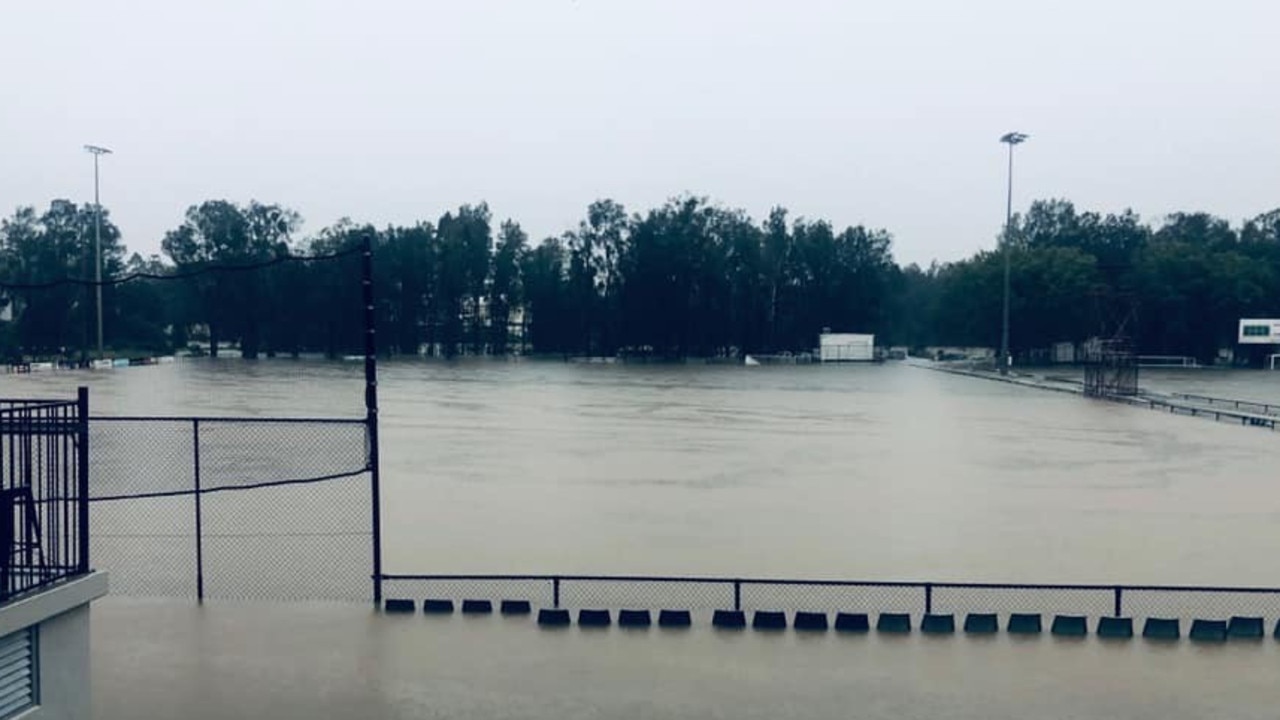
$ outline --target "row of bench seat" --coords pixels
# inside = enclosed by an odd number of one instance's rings
[[[1191,640],[1224,641],[1230,638],[1255,639],[1264,637],[1265,625],[1262,617],[1233,616],[1228,620],[1194,619],[1187,634]],[[870,632],[872,618],[866,613],[836,613],[833,622],[827,612],[795,612],[789,626],[801,631],[825,631],[831,628],[843,632]],[[1090,633],[1089,617],[1081,615],[1054,615],[1048,632],[1060,637],[1083,637]],[[1142,636],[1151,639],[1177,640],[1183,635],[1180,619],[1148,617],[1142,625]],[[1134,620],[1126,617],[1098,617],[1093,629],[1098,637],[1122,639],[1135,637]],[[1042,614],[1014,613],[1006,617],[1005,632],[1016,635],[1035,635],[1043,632]],[[968,613],[960,628],[967,634],[993,634],[999,631],[999,616],[993,613]],[[880,613],[875,620],[875,630],[884,633],[909,633],[913,630],[912,615],[905,613]],[[952,634],[957,631],[956,616],[951,614],[926,614],[921,617],[919,629],[924,634]],[[751,614],[750,627],[760,630],[782,630],[789,627],[786,612],[759,610]],[[748,613],[738,610],[718,610],[713,613],[712,624],[716,628],[739,629],[748,627]],[[578,625],[585,627],[608,627],[614,623],[613,613],[603,609],[583,609],[578,611]],[[647,610],[619,610],[616,623],[621,627],[648,627],[655,624],[653,614]],[[546,608],[538,610],[538,625],[551,627],[572,625],[572,617],[568,609]],[[659,627],[689,627],[693,621],[689,610],[660,610],[655,621]],[[532,613],[532,605],[526,600],[502,600],[498,609],[503,615],[527,615]],[[455,602],[445,599],[427,599],[421,604],[425,614],[446,614],[454,612]],[[462,600],[460,609],[463,614],[489,614],[495,610],[491,600]],[[416,612],[417,603],[409,599],[387,599],[383,607],[393,613]],[[1276,622],[1272,635],[1280,640],[1280,621]]]

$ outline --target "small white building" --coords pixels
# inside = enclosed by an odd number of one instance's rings
[[[1265,359],[1265,366],[1273,370],[1280,369],[1280,343],[1280,318],[1240,318],[1239,323],[1238,344],[1245,346],[1270,346],[1270,348],[1263,348],[1258,351],[1268,353]],[[1234,360],[1234,352],[1231,359]]]
[[[820,362],[868,362],[874,360],[874,334],[835,333],[825,332],[820,335],[819,342],[819,356]]]
[[[1242,345],[1280,345],[1280,319],[1274,318],[1257,319],[1241,318],[1239,324],[1238,343]]]

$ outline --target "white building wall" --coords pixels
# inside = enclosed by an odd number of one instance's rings
[[[823,333],[819,339],[819,353],[821,362],[860,361],[868,361],[874,359],[874,335],[870,334],[835,333]]]
[[[20,599],[0,607],[0,637],[33,626],[38,627],[36,661],[38,685],[37,705],[15,717],[21,720],[86,720],[91,717],[90,634],[90,603],[107,592],[106,573],[95,572]]]
[[[38,633],[39,705],[28,714],[20,717],[44,720],[79,720],[91,717],[90,666],[89,659],[90,609],[88,605],[82,605],[40,623]]]

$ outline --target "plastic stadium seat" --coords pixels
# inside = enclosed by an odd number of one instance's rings
[[[899,634],[904,633],[909,633],[911,630],[911,619],[909,614],[903,613],[882,613],[878,616],[876,628],[878,632]]]
[[[745,628],[746,624],[745,614],[741,611],[733,610],[716,610],[713,615],[713,626],[717,628],[732,629],[738,629]]]
[[[1143,633],[1143,638],[1162,640],[1175,640],[1180,638],[1180,623],[1178,619],[1174,618],[1148,618],[1144,624]]]
[[[578,615],[578,624],[582,627],[608,627],[612,621],[609,610],[593,609],[581,609]]]
[[[1132,618],[1124,617],[1104,617],[1099,618],[1096,632],[1099,637],[1110,639],[1127,639],[1134,637],[1133,622]]]
[[[384,605],[384,610],[389,613],[412,613],[416,611],[416,604],[414,600],[410,599],[386,599]]]
[[[755,611],[752,621],[752,628],[759,630],[781,630],[787,628],[787,619],[785,613],[780,611]]]
[[[452,613],[454,609],[454,604],[452,600],[432,599],[425,599],[423,605],[423,610],[425,613],[438,614],[445,614]]]
[[[1233,616],[1228,623],[1227,634],[1230,639],[1261,639],[1265,633],[1264,620],[1260,617],[1251,617]]]
[[[920,628],[923,633],[930,634],[953,634],[955,631],[955,617],[951,614],[926,614],[922,619]]]
[[[964,632],[970,634],[993,634],[998,632],[998,622],[996,614],[992,613],[971,613],[966,616],[964,627]]]
[[[829,626],[827,613],[813,612],[802,612],[795,613],[793,625],[796,630],[807,631],[826,631]]]
[[[619,627],[642,628],[649,627],[652,623],[651,615],[648,610],[619,610],[618,619]]]
[[[658,626],[666,628],[682,628],[691,626],[691,613],[687,610],[675,610],[665,609],[660,611],[658,619]]]
[[[1008,633],[1021,635],[1038,634],[1042,632],[1042,623],[1040,614],[1020,613],[1014,613],[1010,615],[1006,628]]]
[[[500,612],[505,615],[516,615],[529,614],[531,611],[531,606],[528,600],[502,600],[500,606]]]
[[[538,625],[546,627],[563,627],[570,625],[570,615],[568,610],[562,609],[541,609],[538,614],[537,621]]]
[[[842,613],[837,614],[834,625],[836,631],[847,632],[864,633],[869,631],[870,627],[868,615],[864,613]]]
[[[1088,634],[1088,628],[1086,616],[1068,615],[1056,615],[1053,620],[1051,626],[1051,634],[1056,636],[1071,637],[1082,637]]]
[[[1194,619],[1188,636],[1192,641],[1207,642],[1223,642],[1227,639],[1228,623],[1224,620]]]

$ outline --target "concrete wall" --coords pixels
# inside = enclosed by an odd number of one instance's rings
[[[89,653],[90,609],[87,603],[40,623],[38,634],[39,648],[37,659],[39,664],[39,706],[23,717],[42,720],[78,720],[90,718],[91,712],[90,673]]]
[[[90,602],[106,594],[107,580],[105,573],[90,574],[55,586],[0,607],[0,637],[33,626],[38,626],[36,660],[39,685],[37,706],[17,716],[23,720],[82,720],[91,717],[90,670],[89,661],[90,639]]]

